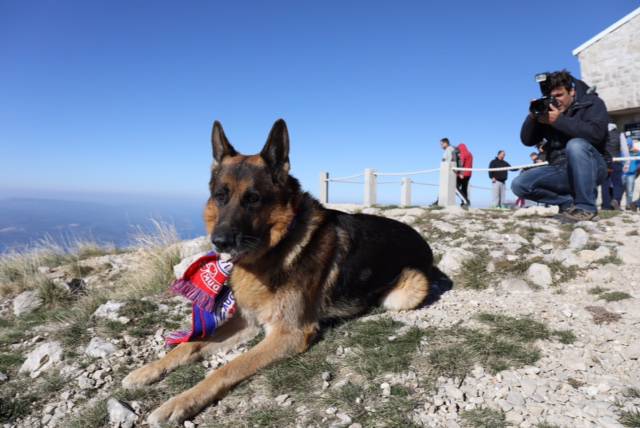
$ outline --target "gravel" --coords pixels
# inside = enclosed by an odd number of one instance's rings
[[[365,379],[349,370],[319,371],[313,376],[312,389],[303,394],[293,390],[271,393],[262,380],[251,380],[242,385],[243,392],[231,393],[183,425],[189,428],[214,423],[221,425],[238,423],[259,409],[273,407],[292,416],[282,426],[358,428],[372,423],[361,420],[362,414],[375,415],[382,405],[398,399],[393,392],[402,387],[411,406],[405,413],[418,427],[465,427],[462,412],[488,408],[505,412],[506,421],[514,426],[531,427],[543,423],[561,426],[620,427],[620,406],[627,410],[640,409],[640,397],[625,395],[629,388],[640,390],[638,371],[640,356],[640,306],[637,299],[639,282],[632,273],[640,268],[640,236],[628,235],[640,227],[640,217],[629,212],[594,224],[580,224],[567,235],[567,229],[551,217],[553,209],[536,207],[505,214],[455,208],[433,211],[420,208],[386,210],[374,207],[370,211],[422,225],[432,220],[435,236],[425,235],[437,256],[441,256],[439,267],[455,284],[430,305],[415,310],[369,317],[390,317],[411,327],[443,329],[456,326],[479,328],[473,314],[483,312],[535,319],[553,330],[570,330],[577,339],[572,343],[539,339],[531,344],[540,350],[540,359],[530,365],[495,372],[476,364],[463,379],[442,377],[433,384],[427,382],[424,370],[431,348],[428,339],[423,340],[415,365],[401,373],[388,373],[376,379]],[[123,375],[166,352],[163,348],[161,328],[146,338],[122,334],[106,339],[96,328],[87,327],[92,339],[81,353],[63,358],[63,346],[44,325],[30,339],[10,346],[25,359],[17,376],[4,369],[0,376],[3,388],[16,378],[35,377],[58,370],[65,382],[25,415],[5,427],[61,427],[91,404],[107,402],[111,426],[139,426],[150,411],[144,398],[139,403],[124,403],[113,398]],[[493,265],[487,275],[485,290],[465,289],[455,285],[464,264],[485,249]],[[374,394],[368,398],[357,397],[358,412],[341,400],[317,406],[319,397],[327,399],[350,383]],[[207,370],[215,370],[248,349],[239,346],[230,351],[212,355],[202,363]],[[135,322],[118,315],[123,303],[109,300],[93,316],[126,323]],[[183,300],[163,296],[154,297],[169,317],[186,314]],[[354,349],[336,344],[328,353],[327,361],[339,365],[354,358]],[[606,302],[590,292],[595,286],[632,295],[618,302]],[[559,283],[550,266],[559,261],[564,269],[576,269],[576,277]],[[198,255],[205,241],[201,238],[180,246],[184,257]],[[3,317],[10,317],[17,298],[0,300]],[[528,259],[530,264],[520,271],[506,271],[504,262],[522,263]],[[618,256],[624,265],[603,262]],[[399,340],[400,332],[388,337],[391,344]],[[607,320],[595,323],[595,314]],[[522,232],[535,227],[535,235]],[[149,386],[148,392],[161,387]]]

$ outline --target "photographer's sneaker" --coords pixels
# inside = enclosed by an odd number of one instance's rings
[[[597,212],[591,212],[580,209],[574,207],[573,209],[565,210],[561,215],[561,220],[573,223],[583,221],[596,221],[600,219],[597,215]]]
[[[560,221],[561,222],[566,222],[565,215],[565,213],[570,212],[571,212],[577,208],[572,204],[568,204],[565,206],[558,206],[558,213],[553,216],[553,218]]]

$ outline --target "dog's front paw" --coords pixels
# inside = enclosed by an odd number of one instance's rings
[[[161,379],[165,372],[152,363],[135,370],[125,377],[122,381],[123,388],[133,389],[153,383]]]
[[[188,418],[195,415],[199,410],[194,401],[189,399],[185,394],[182,394],[169,400],[150,414],[147,419],[149,426],[153,428],[159,428],[169,426],[179,425]]]

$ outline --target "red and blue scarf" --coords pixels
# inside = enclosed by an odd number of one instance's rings
[[[237,309],[235,300],[231,288],[226,284],[231,273],[234,264],[220,260],[219,254],[212,251],[191,264],[182,277],[174,282],[171,287],[172,291],[185,297],[192,302],[192,329],[174,332],[168,335],[165,340],[168,346],[174,346],[180,343],[202,339],[211,335],[221,325],[234,315]]]

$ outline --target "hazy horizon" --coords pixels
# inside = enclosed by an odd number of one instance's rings
[[[94,192],[63,190],[56,191],[40,189],[21,190],[15,189],[0,189],[0,254],[13,250],[22,251],[38,245],[43,239],[51,240],[64,247],[78,240],[92,241],[103,245],[112,244],[118,247],[127,247],[133,243],[132,239],[140,229],[153,234],[153,220],[174,225],[181,240],[206,235],[202,214],[208,196],[197,197],[193,195],[184,196],[151,194],[132,192]],[[378,205],[397,205],[397,201],[383,198]],[[415,201],[414,205],[429,205],[431,196],[422,203]],[[342,201],[333,201],[333,203],[361,203],[347,199]],[[471,203],[476,207],[485,207],[489,204]]]
[[[25,251],[41,245],[43,241],[52,242],[64,248],[72,247],[75,242],[94,242],[100,245],[113,245],[119,248],[124,248],[135,244],[135,236],[141,232],[153,234],[155,230],[154,221],[174,226],[180,239],[189,239],[206,234],[202,217],[202,210],[204,203],[197,199],[148,198],[144,200],[133,200],[130,194],[119,199],[112,194],[109,199],[95,195],[86,195],[84,200],[71,198],[60,195],[49,195],[49,197],[19,196],[0,197],[0,254],[12,251]]]

